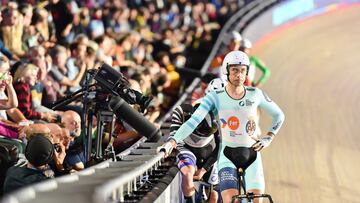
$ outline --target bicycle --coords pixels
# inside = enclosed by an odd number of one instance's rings
[[[248,202],[253,202],[251,201],[257,198],[266,198],[268,199],[270,203],[274,203],[273,202],[271,195],[267,194],[260,194],[246,193],[245,171],[256,159],[257,157],[257,153],[253,148],[243,147],[238,147],[234,148],[226,146],[224,150],[224,155],[236,166],[237,170],[237,174],[239,178],[238,185],[239,183],[239,194],[232,197],[232,199],[231,203],[235,202],[235,200],[240,200],[238,201],[242,202],[242,200],[246,200]],[[242,188],[244,192],[242,195]]]

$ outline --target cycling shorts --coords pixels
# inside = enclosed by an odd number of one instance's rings
[[[185,166],[191,166],[197,169],[197,164],[196,166],[197,159],[195,155],[189,150],[185,148],[182,148],[179,152],[177,156],[177,165],[180,170]],[[219,183],[218,172],[217,166],[217,162],[215,162],[213,166],[214,167],[211,167],[209,171],[204,174],[203,179],[210,184],[215,185]]]
[[[245,174],[245,178],[246,186],[247,190],[254,189],[258,189],[262,191],[266,190],[265,189],[265,184],[262,164],[260,152],[259,154],[258,152],[256,160],[246,169]],[[221,164],[225,164],[226,160],[224,159],[227,159],[227,164],[226,162],[227,167],[222,167],[219,171],[220,187],[220,191],[223,191],[229,189],[238,189],[238,181],[239,179],[237,174],[237,170],[234,164],[229,160],[225,157],[221,157],[223,158],[221,163],[219,163],[218,167],[220,168]]]

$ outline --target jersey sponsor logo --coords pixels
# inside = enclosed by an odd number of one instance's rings
[[[255,91],[255,88],[249,87],[247,87],[246,90],[251,91]]]
[[[227,124],[226,120],[222,118],[220,119],[221,123],[222,123],[221,128],[225,128]]]
[[[229,131],[229,135],[232,137],[241,136],[242,134],[243,133],[238,133],[234,131]]]
[[[213,174],[210,179],[212,183],[217,183],[218,181],[218,176],[216,173],[215,175]]]
[[[246,124],[246,132],[251,136],[253,135],[256,129],[256,124],[253,118],[250,118],[248,122]]]
[[[245,106],[245,102],[244,101],[240,101],[239,104],[241,106]]]
[[[228,127],[232,130],[237,130],[240,124],[240,122],[238,118],[234,116],[230,116],[232,117],[229,117],[228,122]]]
[[[279,125],[283,122],[282,121],[278,121],[280,122],[276,123],[275,127],[274,125],[272,129],[275,130],[276,130],[281,126]]]
[[[253,103],[254,105],[254,102],[247,99],[246,100],[245,102],[246,106],[252,106]]]
[[[271,102],[272,102],[272,101],[267,94],[263,91],[262,92],[262,93],[266,101]]]

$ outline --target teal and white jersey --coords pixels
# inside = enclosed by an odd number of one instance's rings
[[[284,120],[284,115],[278,105],[269,98],[266,93],[259,89],[254,87],[248,87],[244,86],[245,90],[245,95],[240,99],[234,99],[229,96],[225,89],[218,91],[211,91],[202,99],[201,104],[194,113],[177,131],[173,138],[178,143],[180,142],[192,133],[192,132],[203,119],[208,112],[211,111],[217,112],[220,125],[221,136],[222,142],[221,146],[240,147],[249,147],[256,142],[251,137],[254,133],[258,125],[256,119],[257,108],[259,107],[265,110],[272,118],[272,124],[268,131],[276,134],[279,130]]]

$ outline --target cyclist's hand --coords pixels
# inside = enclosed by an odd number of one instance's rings
[[[255,151],[259,151],[263,149],[264,148],[268,147],[272,141],[274,137],[274,135],[266,135],[256,140],[256,143],[252,145],[252,149],[253,147]]]
[[[165,154],[165,158],[170,155],[173,149],[176,148],[176,143],[175,141],[171,139],[172,140],[170,140],[166,142],[161,146],[157,148],[157,151],[160,152],[164,152]]]
[[[201,180],[204,175],[206,172],[207,171],[203,168],[201,168],[197,170],[196,171],[193,177],[194,180]]]

